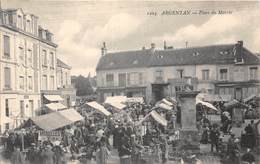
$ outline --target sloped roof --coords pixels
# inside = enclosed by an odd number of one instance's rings
[[[101,57],[97,65],[96,70],[119,69],[122,68],[138,68],[145,67],[149,66],[149,62],[151,54],[152,54],[150,50],[138,50],[136,51],[128,51],[112,53],[108,53]]]
[[[68,69],[71,69],[71,66],[68,65],[64,63],[64,62],[57,58],[57,66],[60,67]]]
[[[100,59],[96,69],[99,70],[115,69],[130,68],[139,68],[144,67],[163,66],[183,65],[206,64],[234,64],[235,57],[233,51],[235,44],[227,44],[223,45],[212,45],[200,47],[195,47],[179,49],[159,50],[152,51],[152,50],[127,51],[123,52],[110,53],[103,56]],[[259,64],[260,60],[257,56],[245,48],[243,48],[243,54],[244,64]]]

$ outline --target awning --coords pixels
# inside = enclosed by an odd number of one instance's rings
[[[84,119],[83,118],[75,109],[69,109],[65,110],[59,111],[59,115],[60,114],[71,121],[72,122],[76,122]]]
[[[55,130],[71,124],[72,124],[77,121],[83,120],[83,118],[78,112],[73,109],[67,109],[69,110],[65,110],[51,113],[35,117],[31,118],[31,119],[34,123],[36,125],[40,128],[44,130],[49,131]]]
[[[164,103],[160,102],[161,103],[156,104],[156,108],[157,107],[168,110],[172,110],[172,107]]]
[[[68,108],[66,106],[60,103],[49,103],[51,104],[46,104],[47,107],[52,110],[55,111],[62,109]]]
[[[164,126],[167,126],[167,120],[164,118],[159,114],[155,111],[151,111],[153,112],[150,112],[150,115],[159,123]]]
[[[251,100],[255,98],[257,96],[254,94],[244,99],[243,101],[246,103]]]
[[[199,100],[196,100],[196,104],[200,104],[207,107],[216,111],[218,111],[218,109],[214,106],[211,104],[210,103]]]
[[[224,104],[224,107],[228,109],[236,107],[249,108],[249,106],[246,106],[248,105],[242,103],[235,99],[233,99],[233,100]]]
[[[143,97],[130,97],[132,98],[127,98],[126,101],[128,103],[143,103],[144,101]]]
[[[44,95],[44,97],[48,100],[53,102],[54,101],[62,101],[63,100],[61,96],[59,95]]]
[[[173,103],[172,103],[164,98],[163,100],[162,98],[162,102],[169,106],[173,106]]]
[[[86,103],[86,104],[95,109],[107,116],[111,115],[111,113],[105,109],[102,105],[99,104],[95,101],[91,101],[93,102]]]
[[[126,96],[114,96],[112,97],[107,97],[105,101],[105,103],[109,104],[113,102],[117,102],[121,103],[126,102],[127,98]]]
[[[121,110],[125,108],[127,106],[119,102],[111,102],[109,103],[108,104],[116,108]]]
[[[14,121],[15,120],[11,118],[4,115],[1,117],[1,121],[4,123],[13,123]]]

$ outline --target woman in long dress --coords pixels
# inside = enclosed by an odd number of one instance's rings
[[[102,137],[100,141],[97,144],[96,159],[96,163],[99,164],[107,164],[107,160],[108,158],[109,152],[106,146],[106,142],[104,137]]]

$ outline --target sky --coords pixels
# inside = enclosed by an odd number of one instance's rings
[[[108,52],[124,51],[131,50],[137,50],[143,47],[150,48],[150,43],[155,43],[157,49],[162,49],[164,40],[168,45],[177,48],[182,48],[186,46],[186,41],[188,47],[209,45],[216,44],[234,44],[239,40],[243,40],[246,48],[253,52],[260,52],[260,1],[246,2],[203,2],[157,1],[129,1],[125,0],[117,1],[105,1],[97,0],[93,1],[79,0],[2,0],[1,4],[2,8],[22,8],[25,13],[31,13],[39,17],[39,24],[43,27],[49,29],[54,35],[54,42],[58,44],[57,53],[58,57],[68,64],[72,66],[72,75],[82,75],[87,76],[90,72],[92,76],[95,75],[95,69],[101,54],[101,49],[103,42],[106,42]],[[186,15],[160,15],[165,11],[177,11],[191,11],[192,14]],[[219,12],[219,10],[229,12],[229,14],[212,14],[213,11]],[[201,9],[204,14],[198,14]],[[157,13],[156,17],[153,13]]]

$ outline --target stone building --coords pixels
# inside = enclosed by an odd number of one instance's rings
[[[102,47],[102,55],[96,68],[99,99],[101,102],[108,96],[121,95],[125,95],[129,97],[136,96],[143,96],[148,102],[153,101],[157,101],[166,96],[175,96],[176,91],[182,90],[188,86],[192,90],[200,91],[211,96],[212,98],[233,99],[231,98],[242,99],[253,94],[259,94],[260,90],[259,64],[259,57],[244,47],[242,41],[238,41],[237,43],[233,44],[214,45],[176,49],[166,47],[161,50],[156,49],[153,43],[150,49],[145,49],[134,51],[130,51],[110,53],[105,52],[106,47]]]
[[[45,91],[53,91],[57,90],[57,56],[56,51],[57,45],[53,41],[53,34],[48,30],[38,25],[38,17],[32,14],[26,13],[21,9],[0,9],[0,117],[1,133],[3,131],[17,126],[24,120],[34,116],[41,107],[41,93]]]

